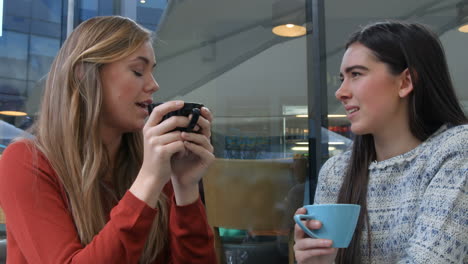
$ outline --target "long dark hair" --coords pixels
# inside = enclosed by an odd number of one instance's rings
[[[359,43],[371,50],[378,60],[386,64],[392,74],[399,74],[409,68],[413,86],[413,90],[409,96],[409,125],[411,133],[423,142],[441,126],[446,123],[457,125],[467,123],[468,121],[457,99],[448,68],[444,51],[437,35],[429,29],[421,24],[392,21],[387,21],[371,24],[352,34],[346,45],[346,49],[354,43]],[[367,192],[369,175],[368,167],[372,161],[376,159],[374,140],[371,134],[355,136],[350,160],[338,198],[338,203],[361,204],[361,210],[356,231],[348,248],[339,250],[336,263],[361,263],[362,253],[371,256],[371,241],[369,221],[367,210]],[[368,252],[361,252],[361,246],[360,242],[364,228],[368,229]]]

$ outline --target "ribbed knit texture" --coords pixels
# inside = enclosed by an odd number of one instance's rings
[[[361,251],[364,258],[361,263],[468,263],[468,198],[467,194],[468,158],[468,125],[450,127],[444,125],[427,140],[411,151],[384,161],[374,162],[369,166],[369,182],[367,199],[371,233],[371,262],[368,253],[367,229],[363,232]],[[339,192],[351,153],[347,151],[328,160],[322,168],[319,177],[315,200],[316,204],[336,203]]]

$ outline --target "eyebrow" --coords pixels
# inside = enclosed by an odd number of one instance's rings
[[[139,56],[135,59],[133,60],[139,60],[143,61],[146,65],[149,65],[150,64],[150,60],[147,58],[143,56]],[[156,67],[156,63],[155,62],[152,66],[152,68],[155,68]]]
[[[370,70],[366,67],[361,65],[352,65],[354,66],[350,66],[346,68],[345,69],[345,73],[348,73],[356,69],[358,69],[367,71]],[[341,72],[340,71],[340,76],[344,75]]]

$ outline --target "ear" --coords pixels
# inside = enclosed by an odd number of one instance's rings
[[[407,67],[401,74],[402,81],[400,86],[399,89],[398,93],[400,97],[400,98],[404,98],[408,96],[413,90],[413,81],[410,72],[410,71]]]

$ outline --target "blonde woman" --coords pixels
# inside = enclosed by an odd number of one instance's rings
[[[152,94],[160,88],[151,73],[156,63],[149,32],[127,18],[113,16],[93,18],[79,25],[65,42],[51,67],[46,84],[39,118],[34,128],[35,140],[20,140],[12,144],[4,151],[0,164],[0,203],[6,214],[8,243],[7,256],[10,263],[215,263],[212,233],[207,223],[204,207],[199,198],[198,183],[206,169],[213,160],[213,148],[209,141],[212,116],[207,108],[203,108],[197,124],[198,134],[174,131],[176,127],[188,126],[188,117],[173,117],[161,122],[163,115],[183,107],[182,101],[168,102],[159,106],[149,115],[147,107],[152,101]]]

